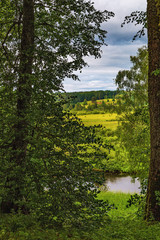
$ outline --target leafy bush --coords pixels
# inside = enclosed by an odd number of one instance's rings
[[[13,201],[13,208],[17,211],[17,206],[25,214],[31,213],[36,215],[38,220],[42,225],[50,227],[55,226],[58,228],[65,227],[87,228],[100,225],[104,216],[107,215],[110,205],[96,199],[98,190],[95,186],[95,182],[101,184],[103,181],[102,173],[93,171],[94,166],[105,153],[100,151],[101,142],[100,138],[96,137],[94,127],[85,127],[81,120],[69,113],[63,111],[62,104],[60,101],[56,101],[55,97],[46,93],[46,99],[35,104],[34,113],[31,113],[32,121],[30,128],[29,144],[27,150],[27,160],[23,166],[23,169],[18,167],[14,164],[9,162],[6,155],[0,161],[4,163],[1,169],[1,187],[0,194],[3,200],[7,202],[7,196],[10,195],[10,200]],[[48,110],[47,115],[40,111],[42,105]],[[48,108],[52,101],[54,109]],[[9,182],[6,182],[6,171],[8,175]],[[6,184],[10,184],[10,188],[6,187]],[[90,151],[85,150],[89,147]],[[17,192],[19,197],[17,200]]]

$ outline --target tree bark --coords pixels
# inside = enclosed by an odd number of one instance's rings
[[[6,182],[6,190],[11,199],[3,199],[1,204],[1,208],[2,212],[10,212],[13,207],[16,211],[18,208],[16,202],[24,198],[22,192],[23,191],[25,175],[26,153],[28,142],[28,128],[29,124],[27,116],[29,111],[31,95],[32,85],[31,80],[32,82],[32,73],[34,50],[34,0],[23,0],[23,20],[21,40],[20,59],[19,70],[18,74],[17,87],[17,96],[16,117],[14,129],[14,139],[11,145],[12,153],[12,157],[11,155],[10,162],[15,165],[15,170],[11,169],[11,172],[7,173],[8,176]],[[14,174],[11,173],[14,171]]]
[[[28,132],[28,124],[27,115],[29,110],[30,102],[32,87],[31,88],[32,82],[32,69],[33,65],[34,45],[34,1],[32,0],[24,0],[23,3],[23,27],[21,41],[20,65],[19,72],[19,78],[17,92],[18,97],[17,100],[17,123],[15,127],[15,133],[17,133],[16,136],[14,143],[14,149],[16,149],[16,163],[21,164],[25,158],[26,154],[26,150],[28,142],[27,140]]]
[[[149,104],[150,118],[150,135],[151,151],[150,164],[149,177],[147,194],[146,211],[146,219],[148,220],[153,219],[160,222],[160,202],[158,202],[157,196],[160,192],[160,73],[156,76],[153,72],[157,69],[160,69],[160,38],[159,19],[156,6],[156,0],[148,0],[147,3],[148,28],[148,40],[149,62],[148,85]]]

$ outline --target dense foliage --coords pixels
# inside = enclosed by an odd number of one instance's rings
[[[56,226],[69,226],[74,225],[78,227],[92,226],[92,222],[100,221],[101,217],[107,213],[108,205],[96,199],[97,191],[94,182],[101,183],[100,177],[97,178],[98,173],[94,172],[92,162],[85,161],[85,155],[89,156],[82,145],[92,143],[95,153],[100,141],[95,139],[92,129],[87,128],[75,117],[63,111],[63,99],[55,93],[63,89],[63,81],[66,76],[75,79],[79,79],[73,72],[87,65],[84,59],[85,56],[92,55],[96,58],[100,57],[101,49],[107,32],[101,28],[101,24],[114,15],[107,11],[97,11],[90,1],[77,0],[61,1],[44,1],[34,0],[12,1],[6,0],[0,2],[0,108],[0,162],[1,166],[0,175],[0,202],[2,212],[21,211],[26,214],[33,213],[43,225]],[[92,153],[91,160],[97,161],[99,155]]]
[[[104,99],[96,100],[94,96],[91,101],[87,101],[86,99],[82,102],[78,102],[75,104],[69,102],[66,104],[64,104],[64,110],[71,110],[72,113],[81,114],[94,114],[107,113],[112,113],[117,111],[117,108],[116,99]]]
[[[20,207],[24,213],[30,211],[36,213],[38,220],[44,224],[54,226],[68,225],[73,224],[78,227],[82,225],[86,218],[85,225],[95,218],[97,221],[101,215],[106,214],[106,208],[108,205],[104,204],[104,209],[102,203],[95,199],[97,192],[94,182],[101,184],[103,180],[102,174],[93,171],[93,167],[96,163],[104,154],[99,151],[99,147],[100,139],[95,139],[94,129],[85,127],[76,117],[62,111],[62,107],[60,102],[56,102],[51,94],[43,103],[43,108],[49,98],[55,108],[48,109],[47,115],[44,122],[43,112],[36,111],[34,115],[35,119],[34,124],[34,128],[30,128],[32,136],[27,152],[27,160],[22,169],[13,162],[8,162],[3,160],[1,171],[1,197],[5,198],[9,195],[17,198],[16,205]],[[15,197],[17,185],[23,190],[23,199],[18,199],[18,196]],[[5,173],[10,173],[13,189],[7,188],[6,183],[8,175]],[[89,146],[93,151],[87,153],[85,149]],[[90,161],[86,162],[89,157]],[[8,154],[10,153],[8,148]]]
[[[149,117],[148,104],[147,81],[148,77],[147,75],[148,65],[147,50],[144,46],[143,48],[138,49],[137,56],[131,57],[131,61],[133,65],[130,70],[120,71],[116,77],[115,81],[119,89],[124,89],[125,91],[122,96],[117,103],[119,106],[119,113],[123,114],[123,122],[121,126],[119,126],[117,132],[118,136],[119,146],[116,151],[118,161],[119,160],[125,158],[126,160],[126,164],[130,166],[130,170],[132,169],[137,172],[142,176],[146,178],[148,176],[149,160]]]
[[[137,210],[137,206],[133,205],[129,208],[126,207],[130,194],[106,192],[99,195],[99,199],[108,200],[117,207],[109,212],[110,218],[106,221],[106,225],[99,229],[95,229],[91,232],[85,231],[81,231],[81,229],[74,229],[58,230],[46,228],[42,228],[33,216],[29,216],[20,214],[13,214],[9,216],[5,216],[1,217],[0,222],[0,238],[4,240],[14,239],[15,240],[53,240],[100,240],[113,240],[117,239],[126,240],[136,240],[134,239],[143,240],[154,240],[159,238],[160,232],[160,223],[152,224],[147,224],[142,218],[137,216],[136,212]]]
[[[65,96],[66,97],[71,98],[71,103],[74,104],[79,103],[77,102],[82,102],[86,100],[87,101],[91,101],[93,98],[93,96],[96,100],[101,99],[113,99],[117,93],[117,91],[105,90],[106,91],[100,90],[98,91],[93,91],[77,92],[72,92],[70,93],[68,92],[64,94]]]

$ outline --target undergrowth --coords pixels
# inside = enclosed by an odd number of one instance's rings
[[[143,220],[143,216],[138,217],[137,212],[138,206],[133,205],[128,208],[127,205],[129,199],[131,195],[119,192],[116,193],[112,192],[101,192],[98,197],[99,199],[108,200],[110,203],[115,205],[115,209],[112,209],[109,213],[109,215],[105,222],[104,226],[97,230],[91,232],[83,231],[82,232],[81,228],[77,229],[67,229],[63,230],[53,229],[47,229],[39,225],[37,221],[35,216],[30,215],[14,214],[4,214],[0,216],[0,240],[70,240],[133,240],[160,240],[160,223],[149,224]]]

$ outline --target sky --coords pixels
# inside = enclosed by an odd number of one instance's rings
[[[80,91],[105,90],[116,90],[116,85],[114,84],[114,80],[119,70],[129,69],[132,65],[130,61],[130,56],[134,56],[139,48],[147,44],[147,36],[141,38],[137,38],[134,42],[132,40],[137,31],[140,30],[140,26],[136,26],[133,24],[127,24],[121,29],[121,24],[123,21],[125,16],[130,15],[131,12],[138,10],[146,11],[146,0],[93,0],[96,9],[101,10],[105,10],[111,11],[115,13],[115,17],[111,19],[106,23],[103,23],[102,28],[108,31],[105,41],[108,45],[102,47],[102,56],[100,59],[96,59],[93,57],[88,57],[87,62],[89,66],[82,69],[82,73],[77,73],[81,81],[76,81],[76,82],[71,79],[64,79],[64,87],[65,91],[69,92]]]

